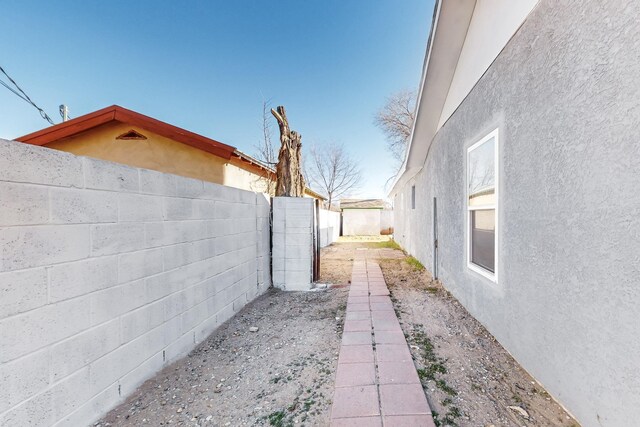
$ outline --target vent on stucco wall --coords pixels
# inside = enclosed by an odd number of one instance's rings
[[[116,139],[121,140],[145,140],[148,138],[134,130],[130,130],[118,136]]]

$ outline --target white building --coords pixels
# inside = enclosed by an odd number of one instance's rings
[[[640,145],[637,132],[640,127],[640,2],[628,0],[553,1],[549,0],[439,0],[436,6],[425,60],[414,128],[406,159],[390,193],[394,203],[396,241],[439,277],[443,284],[553,396],[585,426],[634,426],[640,418],[640,324],[637,313],[640,302]]]

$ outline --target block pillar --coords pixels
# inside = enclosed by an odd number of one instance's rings
[[[303,291],[312,289],[314,210],[314,198],[274,197],[272,206],[273,212],[272,265],[273,283],[275,287],[285,290],[294,291]]]

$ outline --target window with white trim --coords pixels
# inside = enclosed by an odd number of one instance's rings
[[[497,269],[498,259],[497,252],[498,244],[497,240],[498,196],[498,128],[467,149],[467,250],[467,263],[470,268],[497,282]]]

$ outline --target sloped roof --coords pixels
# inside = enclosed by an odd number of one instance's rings
[[[385,209],[386,205],[385,201],[381,199],[340,199],[340,209]]]
[[[217,141],[158,120],[116,105],[113,105],[102,109],[32,133],[16,138],[17,141],[35,145],[42,146],[65,138],[70,137],[110,122],[119,122],[138,126],[149,131],[224,158],[228,160],[235,152],[236,148]]]
[[[416,112],[410,139],[405,155],[404,161],[392,184],[389,195],[393,195],[423,168],[433,139],[437,131],[440,118],[464,43],[475,6],[477,0],[467,0],[451,2],[436,0],[430,33],[427,45],[416,107]]]
[[[276,175],[273,167],[238,150],[234,147],[136,112],[117,105],[113,105],[102,109],[40,130],[17,138],[16,141],[34,145],[43,146],[78,134],[111,122],[118,122],[133,125],[173,140],[213,154],[228,160],[234,157],[262,169],[269,174]],[[305,193],[320,200],[326,200],[326,198],[307,187]]]

